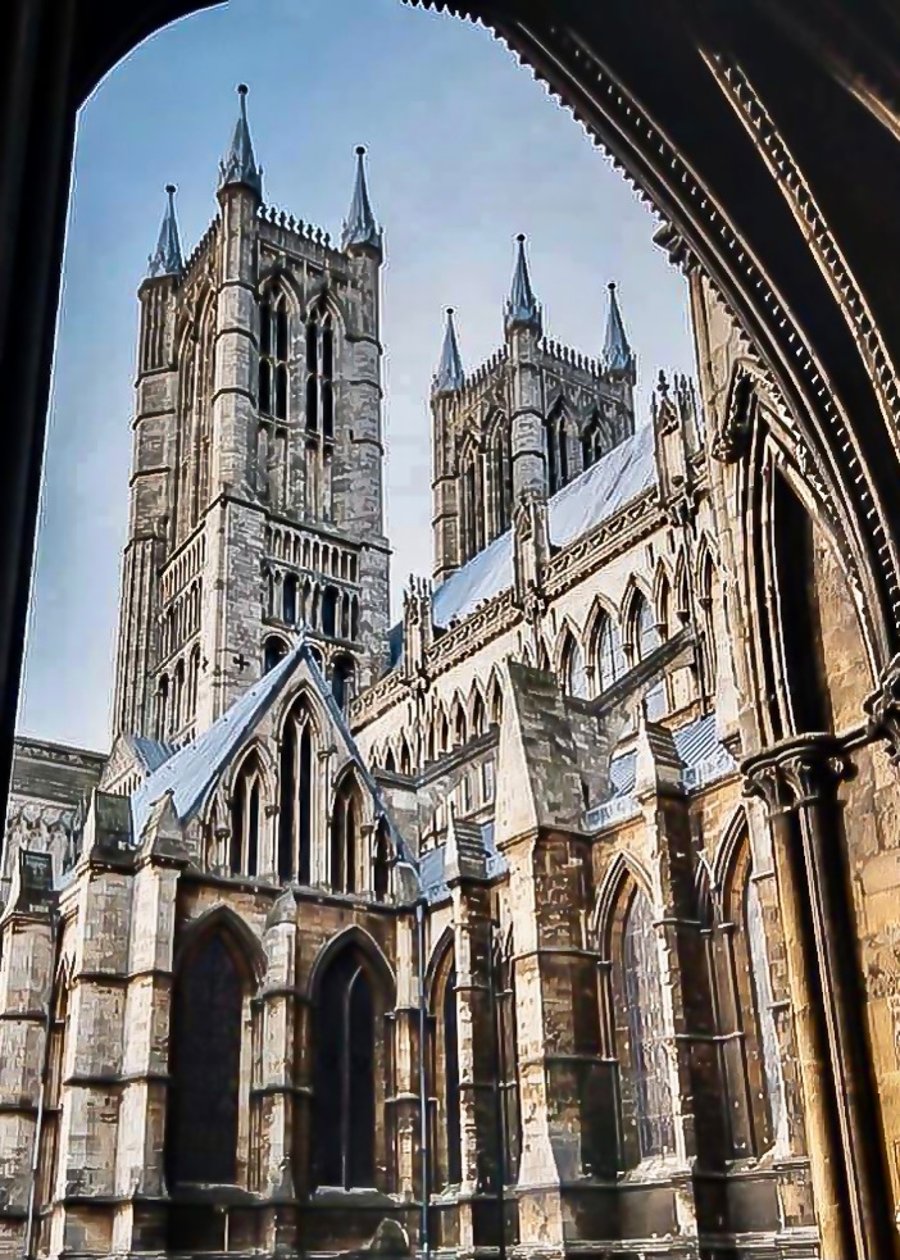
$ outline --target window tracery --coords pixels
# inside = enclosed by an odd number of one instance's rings
[[[253,751],[244,761],[236,774],[232,794],[231,842],[230,847],[230,869],[232,874],[242,874],[252,877],[259,875],[260,843],[263,785],[261,769],[257,754]]]
[[[278,875],[285,882],[295,879],[304,886],[311,883],[313,770],[314,745],[312,717],[306,700],[301,696],[293,705],[285,720],[282,730],[280,760],[280,794],[278,852]]]
[[[361,819],[361,811],[358,788],[353,773],[347,773],[341,781],[335,794],[331,825],[331,886],[335,892],[352,893],[357,891],[358,879],[359,834]]]
[[[576,697],[587,698],[588,694],[588,683],[583,654],[580,645],[572,633],[568,632],[565,639],[561,656],[562,672],[566,693]]]
[[[625,673],[626,665],[618,623],[606,613],[602,613],[595,629],[593,638],[594,646],[593,654],[597,681],[597,693],[602,694]]]
[[[556,401],[544,421],[545,448],[547,463],[548,496],[552,496],[569,481],[569,459],[567,421],[564,403],[561,398]]]
[[[512,516],[513,492],[511,440],[509,424],[505,416],[499,416],[494,423],[490,447],[491,493],[491,539],[495,538],[510,527]]]

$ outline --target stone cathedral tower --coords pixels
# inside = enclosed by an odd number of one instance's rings
[[[358,149],[355,186],[339,249],[324,232],[263,204],[262,171],[254,154],[246,113],[246,86],[239,86],[240,114],[218,179],[219,212],[189,259],[182,259],[171,185],[159,240],[139,292],[140,323],[129,528],[124,557],[112,736],[136,734],[179,745],[209,727],[244,689],[286,652],[290,627],[303,622],[339,701],[378,676],[388,620],[388,546],[384,535],[381,358],[379,289],[383,242],[367,194],[362,148]]]

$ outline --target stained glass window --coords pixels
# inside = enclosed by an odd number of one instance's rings
[[[564,687],[567,693],[574,696],[586,698],[588,694],[588,686],[583,655],[580,646],[573,636],[569,634],[564,648],[563,655]]]
[[[634,1120],[637,1127],[640,1158],[669,1152],[674,1148],[672,1110],[663,1015],[658,938],[648,898],[639,890],[634,893],[624,927],[622,965],[626,998],[629,1051],[628,1067],[634,1102]]]
[[[595,635],[597,676],[598,680],[598,694],[602,694],[624,673],[625,665],[618,625],[608,616],[604,614]]]

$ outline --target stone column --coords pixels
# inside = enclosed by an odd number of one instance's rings
[[[298,990],[296,970],[297,949],[296,934],[297,909],[293,891],[287,890],[276,902],[268,916],[263,943],[267,960],[265,979],[257,1000],[262,1039],[260,1076],[253,1086],[259,1118],[258,1191],[268,1202],[262,1217],[259,1244],[269,1253],[296,1246],[298,1180],[307,1183],[306,1169],[295,1168],[295,1154],[298,1148],[295,1134],[296,1042],[297,1006],[306,999]]]
[[[412,915],[407,915],[397,921],[397,992],[393,1026],[394,1095],[392,1099],[395,1168],[394,1173],[395,1190],[402,1200],[409,1202],[423,1192],[421,1172],[419,1065],[419,1025],[420,1007],[418,949],[416,939],[416,923]]]
[[[762,797],[769,809],[778,888],[786,941],[792,1000],[806,1104],[810,1156],[824,1260],[879,1260],[896,1255],[894,1233],[885,1209],[888,1199],[881,1162],[880,1117],[871,1081],[857,961],[853,944],[855,933],[845,869],[845,844],[836,789],[851,768],[839,742],[829,735],[806,735],[788,740],[744,763],[748,792]]]
[[[496,1185],[497,1167],[495,1108],[496,1069],[488,969],[490,965],[491,933],[491,900],[479,830],[451,818],[445,857],[445,876],[452,895],[455,954],[459,1088],[460,1102],[461,1184],[459,1198],[459,1249],[469,1249],[489,1241],[481,1236],[483,1217],[477,1201],[486,1193],[492,1193]]]

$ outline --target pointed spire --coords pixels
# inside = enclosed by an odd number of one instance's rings
[[[175,213],[174,198],[176,187],[172,184],[166,186],[167,202],[162,221],[156,249],[149,259],[148,277],[153,278],[180,274],[183,266],[183,262]]]
[[[464,381],[464,375],[453,316],[453,308],[447,307],[447,319],[442,350],[437,370],[433,379],[432,392],[435,396],[454,392],[462,388]]]
[[[222,160],[219,167],[220,174],[219,189],[232,185],[246,185],[262,198],[262,168],[257,166],[252,144],[246,112],[246,96],[249,88],[244,84],[239,84],[237,90],[240,100],[240,112],[235,128],[229,152]]]
[[[616,294],[616,286],[614,282],[608,284],[610,300],[603,353],[603,363],[605,371],[630,377],[633,384],[635,375],[635,359],[628,342]]]
[[[514,327],[532,328],[540,335],[542,324],[540,307],[536,300],[531,286],[524,246],[525,236],[520,233],[516,238],[518,243],[517,258],[509,298],[506,305],[505,324],[507,332]]]
[[[346,250],[349,246],[368,246],[381,250],[382,234],[375,220],[368,194],[364,163],[365,147],[359,145],[356,149],[357,163],[354,190],[348,214],[343,224],[342,239],[342,249]]]

